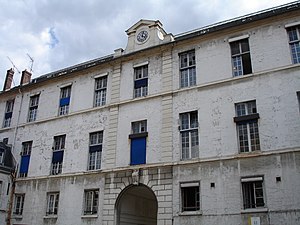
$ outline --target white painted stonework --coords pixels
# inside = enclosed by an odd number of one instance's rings
[[[0,93],[0,114],[4,119],[6,102],[15,98],[11,127],[0,129],[0,140],[8,138],[18,165],[18,174],[20,170],[22,143],[28,141],[33,142],[27,177],[17,177],[15,194],[25,194],[25,198],[22,215],[12,215],[11,224],[50,225],[96,224],[111,225],[144,224],[163,225],[214,224],[218,225],[237,224],[246,225],[250,223],[265,225],[298,224],[300,215],[300,114],[297,94],[300,90],[300,64],[292,64],[286,25],[300,20],[299,9],[283,8],[270,14],[248,16],[254,21],[238,19],[231,23],[213,26],[205,32],[200,30],[178,36],[167,34],[159,21],[141,20],[127,30],[128,42],[125,50],[118,50],[113,58],[108,57],[97,61],[94,66],[71,70],[67,68],[64,75],[49,74],[48,78],[17,87]],[[259,116],[258,123],[260,150],[251,152],[240,152],[237,125],[234,121],[236,103],[252,101],[256,101],[257,112]],[[180,128],[180,115],[197,110],[198,124],[199,157],[182,160],[182,142]],[[247,36],[249,43],[252,70],[251,74],[233,77],[230,41]],[[147,120],[147,133],[137,134],[146,136],[146,159],[144,164],[131,165],[132,122]],[[244,208],[243,184],[242,178],[262,177],[264,207]],[[180,53],[195,50],[196,85],[180,88]],[[88,171],[89,159],[89,134],[103,130],[101,169]],[[61,175],[50,175],[54,136],[66,135]],[[184,210],[182,187],[190,183],[199,183],[199,210]],[[148,65],[148,95],[134,99],[135,77],[135,68],[140,65]],[[106,102],[103,106],[94,107],[95,79],[107,75]],[[99,190],[97,213],[84,215],[85,195],[86,190]],[[71,95],[68,115],[58,116],[61,86],[71,85]],[[40,93],[36,122],[27,122],[30,98],[35,93]],[[57,214],[47,215],[47,193],[59,192],[59,198]],[[6,218],[8,197],[2,184],[0,210]],[[144,43],[137,43],[137,33],[147,29],[148,35]],[[0,181],[10,183],[10,179],[0,173]],[[1,215],[0,224],[6,219]],[[144,205],[138,199],[144,199]]]

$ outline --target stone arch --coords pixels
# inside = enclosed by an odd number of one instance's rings
[[[146,185],[141,184],[139,185],[130,185],[123,189],[119,195],[116,201],[115,207],[116,217],[116,225],[157,225],[157,220],[158,204],[156,196],[154,192]]]

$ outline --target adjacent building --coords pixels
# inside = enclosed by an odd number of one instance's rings
[[[0,131],[0,140],[5,139],[17,161],[17,177],[14,183],[11,224],[39,225],[44,224],[68,225],[75,224],[132,225],[144,224],[151,225],[216,224],[299,225],[300,211],[300,6],[299,1],[289,4],[226,21],[174,36],[164,30],[160,21],[141,20],[127,30],[128,42],[125,49],[116,49],[114,54],[86,62],[32,79],[28,71],[23,71],[20,85],[10,88],[14,70],[8,70],[4,89],[0,94],[0,113],[3,122]],[[5,208],[1,201],[7,197],[8,181],[0,176],[1,209]],[[1,224],[6,220],[1,213]]]

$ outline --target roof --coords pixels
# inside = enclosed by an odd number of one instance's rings
[[[175,41],[181,41],[201,36],[206,35],[210,33],[222,30],[229,28],[246,24],[287,13],[289,13],[300,9],[300,4],[299,0],[294,2],[283,5],[260,11],[254,13],[224,21],[220,22],[197,29],[175,35]],[[117,58],[123,57],[137,53],[138,52],[134,52],[116,57],[113,54],[98,58],[88,61],[72,66],[56,71],[43,75],[34,79],[28,84],[25,86],[32,85],[42,82],[46,80],[60,76],[64,76],[74,72],[80,71],[89,68],[111,61]],[[125,32],[129,32],[130,29],[134,29],[142,23],[148,24],[149,23],[153,23],[161,24],[157,19],[157,21],[147,20],[140,20]],[[11,90],[19,89],[22,86],[18,86],[9,90],[0,92],[0,94],[4,92],[8,92]],[[170,42],[159,45],[166,45],[170,44]],[[149,47],[152,49],[158,46],[153,46],[155,47]],[[144,49],[141,51],[145,51],[148,49]]]

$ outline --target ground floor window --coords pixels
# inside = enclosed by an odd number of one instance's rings
[[[264,207],[265,205],[264,201],[263,186],[263,177],[254,177],[250,178],[242,178],[242,187],[243,199],[243,203],[244,209],[253,208]]]
[[[196,211],[200,210],[200,189],[199,182],[194,182],[192,183],[181,183],[181,198],[182,212],[189,211]]]
[[[98,210],[98,204],[99,194],[99,190],[85,190],[84,197],[84,214],[87,215],[97,214]]]

